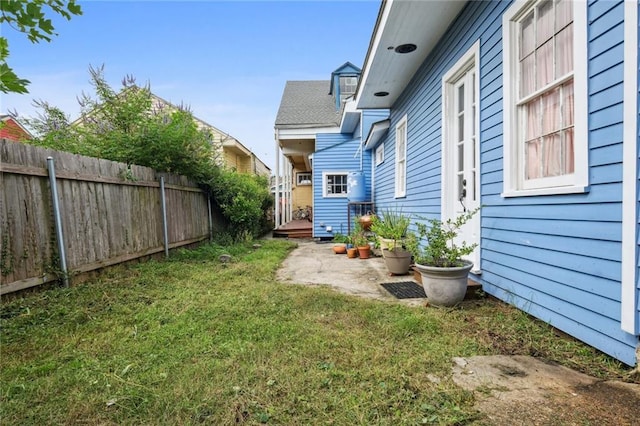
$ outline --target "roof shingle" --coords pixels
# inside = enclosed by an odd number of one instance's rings
[[[330,80],[324,81],[287,81],[285,87],[276,119],[275,128],[294,128],[315,127],[336,126],[340,124],[341,110],[336,111],[334,97],[329,94],[330,86]]]

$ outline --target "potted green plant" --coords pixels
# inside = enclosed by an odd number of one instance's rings
[[[366,259],[370,257],[371,248],[369,244],[365,230],[361,224],[357,220],[351,235],[353,245],[357,248],[359,259]]]
[[[382,213],[381,217],[374,216],[371,227],[371,229],[377,236],[386,266],[390,273],[394,275],[402,275],[407,273],[411,264],[412,253],[404,248],[408,238],[414,239],[416,236],[408,231],[410,223],[410,217],[398,212],[391,210],[387,210]]]
[[[371,231],[375,233],[378,239],[381,250],[388,249],[394,249],[404,244],[404,239],[406,238],[410,223],[410,217],[389,209],[384,211],[383,210],[381,217],[373,215],[371,227]]]
[[[462,301],[466,292],[468,274],[474,264],[463,258],[473,252],[478,244],[456,243],[456,239],[460,228],[470,220],[479,210],[479,208],[472,211],[466,212],[455,218],[443,222],[437,219],[430,219],[427,223],[416,222],[418,236],[415,241],[410,244],[414,259],[414,265],[421,275],[424,289],[428,299],[431,304],[442,306],[453,306]]]
[[[333,250],[335,254],[342,254],[346,253],[347,248],[347,244],[350,240],[348,236],[345,235],[340,233],[336,233],[333,238]]]

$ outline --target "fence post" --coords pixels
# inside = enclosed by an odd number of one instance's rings
[[[63,283],[65,287],[69,287],[69,280],[66,262],[66,255],[63,232],[61,220],[60,208],[58,196],[54,160],[50,155],[47,159],[47,163],[51,188],[52,204],[53,208],[55,229],[60,261],[60,268],[63,275]]]
[[[211,198],[209,194],[207,194],[208,217],[209,223],[209,242],[213,242],[213,226],[212,213]]]
[[[163,232],[164,243],[165,257],[168,258],[169,256],[169,242],[167,220],[166,200],[165,193],[165,187],[164,178],[162,175],[160,179],[161,201],[162,210]]]

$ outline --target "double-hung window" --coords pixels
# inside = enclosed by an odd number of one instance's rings
[[[312,184],[312,180],[311,179],[312,175],[311,172],[298,172],[297,175],[297,182],[296,182],[298,186],[310,185]]]
[[[382,164],[384,161],[384,143],[381,143],[375,150],[375,164],[376,166]]]
[[[505,196],[536,195],[585,191],[587,186],[587,149],[586,106],[587,102],[586,67],[586,3],[567,0],[543,0],[541,1],[515,2],[503,16],[504,102]]]
[[[347,182],[348,172],[323,172],[323,197],[347,197]]]
[[[343,100],[351,96],[355,93],[357,86],[358,78],[354,76],[342,76],[339,78],[340,92],[340,99]]]
[[[407,116],[405,115],[396,126],[395,161],[395,197],[397,198],[406,196],[406,159],[407,149]]]

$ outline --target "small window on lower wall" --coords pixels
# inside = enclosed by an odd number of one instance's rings
[[[296,181],[298,186],[310,185],[312,184],[312,180],[311,179],[312,175],[311,172],[299,172],[298,174],[297,172],[297,177]]]
[[[348,172],[323,172],[323,197],[347,197],[347,180]]]
[[[384,161],[384,143],[381,143],[375,150],[375,162],[376,166],[382,164]]]

